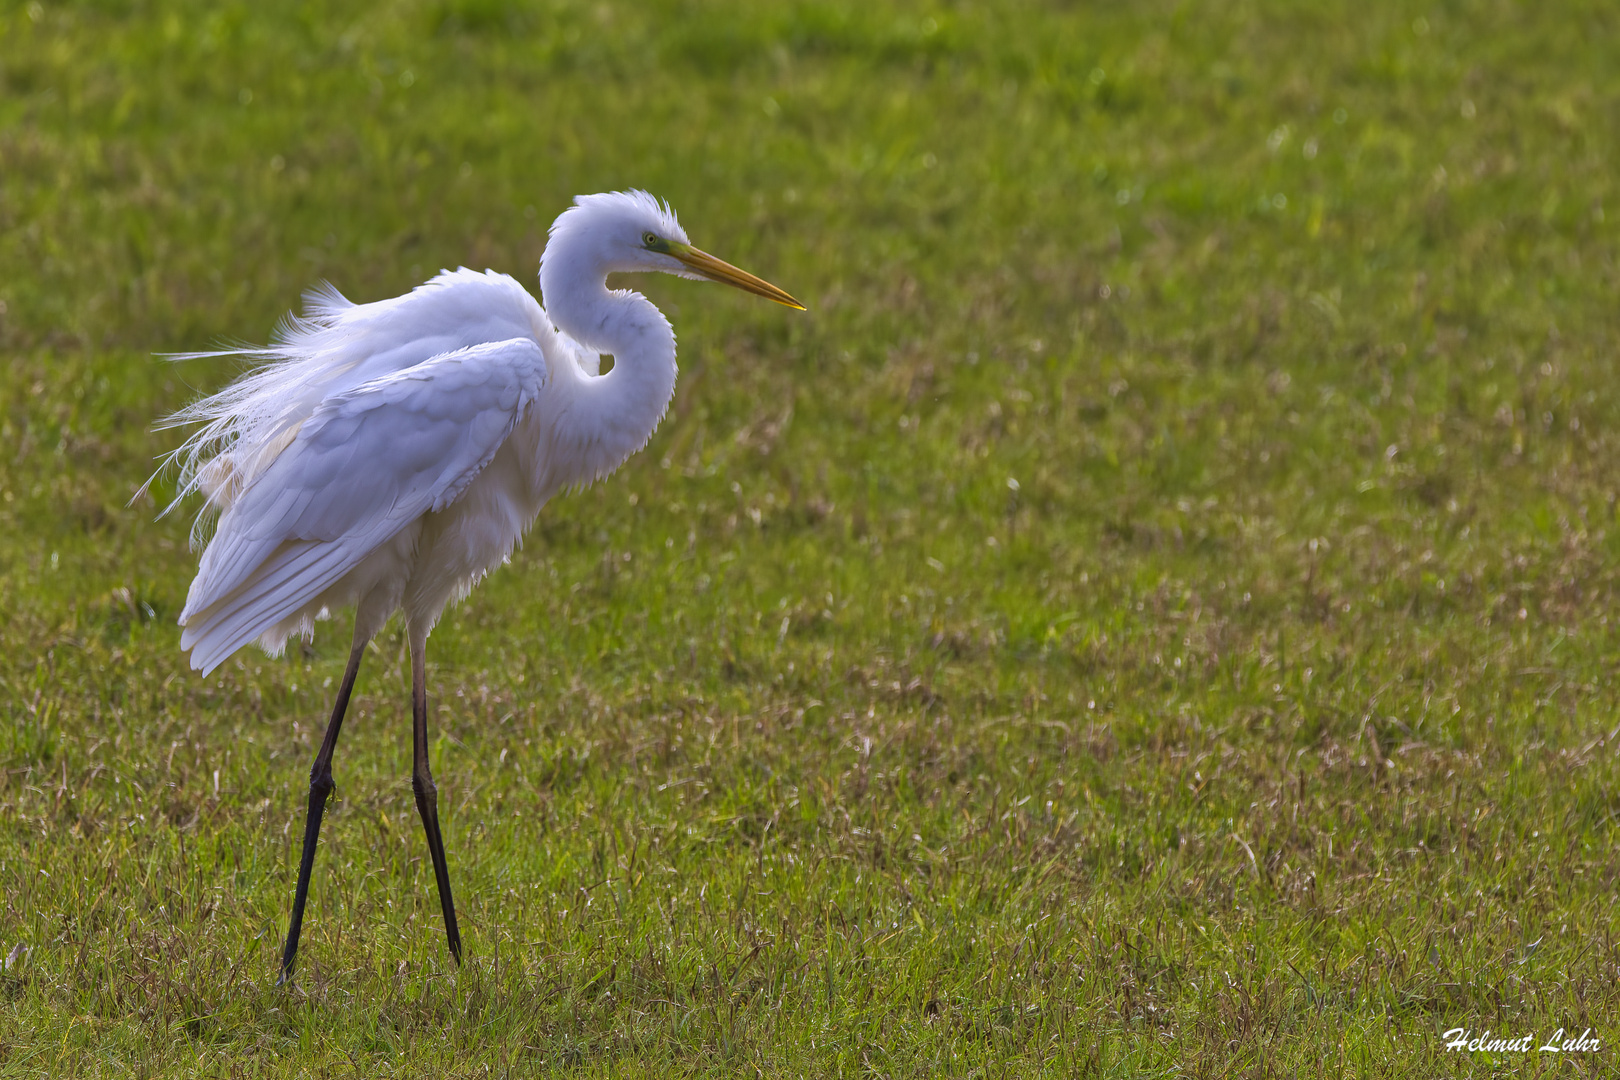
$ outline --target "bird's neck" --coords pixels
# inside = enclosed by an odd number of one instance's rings
[[[555,410],[547,419],[544,437],[551,445],[549,486],[561,487],[588,484],[607,475],[647,444],[671,402],[677,375],[675,333],[655,305],[639,294],[606,288],[607,268],[586,257],[572,257],[566,252],[549,252],[541,271],[541,286],[547,314],[562,331],[587,348],[613,357],[612,369],[599,377],[583,370],[572,355],[561,356],[552,368]]]

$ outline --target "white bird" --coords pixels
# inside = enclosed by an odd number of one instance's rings
[[[184,355],[244,357],[261,362],[256,371],[169,418],[168,424],[205,423],[171,457],[180,463],[180,498],[199,490],[207,499],[194,543],[211,511],[219,516],[179,620],[192,666],[206,674],[255,639],[273,656],[333,607],[352,604],[356,612],[351,654],[312,773],[301,865],[279,978],[291,977],[323,810],[332,789],[331,759],[365,646],[402,609],[412,662],[413,790],[432,856],[449,948],[459,964],[461,949],[427,756],[425,640],[445,608],[504,560],[553,494],[604,478],[647,443],[668,408],[677,379],[675,335],[659,309],[639,293],[606,288],[609,273],[651,271],[722,282],[803,311],[803,306],[782,290],[693,247],[669,206],[640,191],[580,196],[552,225],[539,274],[545,309],[509,275],[460,269],[442,273],[403,296],[357,306],[326,285],[306,296],[307,315],[284,323],[271,346]],[[614,359],[610,371],[599,374],[602,354]]]

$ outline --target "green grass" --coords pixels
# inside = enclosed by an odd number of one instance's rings
[[[277,4],[0,3],[0,955],[0,1073],[74,1075],[1351,1076],[1609,1074],[1618,1060],[1616,628],[1620,482],[1620,230],[1620,9],[1601,3],[900,4],[466,0]],[[206,681],[188,670],[174,624],[193,566],[184,514],[155,518],[172,485],[126,504],[173,438],[149,423],[235,374],[224,362],[162,363],[151,354],[266,336],[303,288],[325,277],[359,301],[398,293],[444,265],[492,266],[531,282],[547,223],[574,193],[631,186],[669,197],[696,242],[804,298],[807,315],[687,281],[644,282],[681,334],[683,375],[673,411],[648,448],[607,483],[549,506],[519,555],[442,623],[430,645],[435,767],[469,963],[454,971],[409,790],[408,668],[396,628],[369,653],[340,749],[295,990],[272,985],[290,903],[308,767],[347,648],[346,614],[284,660],[246,651]],[[1458,1025],[1516,1035],[1594,1028],[1604,1048],[1586,1056],[1448,1054],[1438,1033]]]

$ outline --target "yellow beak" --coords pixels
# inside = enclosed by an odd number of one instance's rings
[[[688,245],[670,243],[669,253],[694,272],[710,280],[730,285],[797,310],[806,310],[804,306],[783,290],[753,275],[707,253]]]

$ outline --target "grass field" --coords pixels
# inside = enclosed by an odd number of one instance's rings
[[[1620,9],[1605,3],[882,4],[719,0],[15,3],[0,18],[0,1073],[88,1076],[1227,1076],[1610,1075],[1620,1066],[1619,745],[1620,400],[1613,375],[1620,346]],[[174,624],[193,568],[188,511],[157,519],[173,478],[129,502],[175,436],[150,423],[236,374],[225,362],[164,363],[152,354],[266,337],[305,287],[327,278],[357,301],[396,294],[443,266],[495,267],[531,284],[547,224],[575,193],[633,186],[670,198],[695,242],[799,295],[805,315],[689,281],[641,281],[680,333],[683,374],[673,409],[648,449],[605,484],[551,504],[519,554],[439,626],[429,650],[436,774],[469,963],[453,968],[409,788],[408,666],[397,627],[372,646],[345,729],[294,990],[272,985],[291,897],[309,766],[347,649],[346,612],[282,660],[247,650],[206,681],[188,669]],[[1594,1032],[1588,1054],[1447,1052],[1442,1031],[1519,1035]]]

